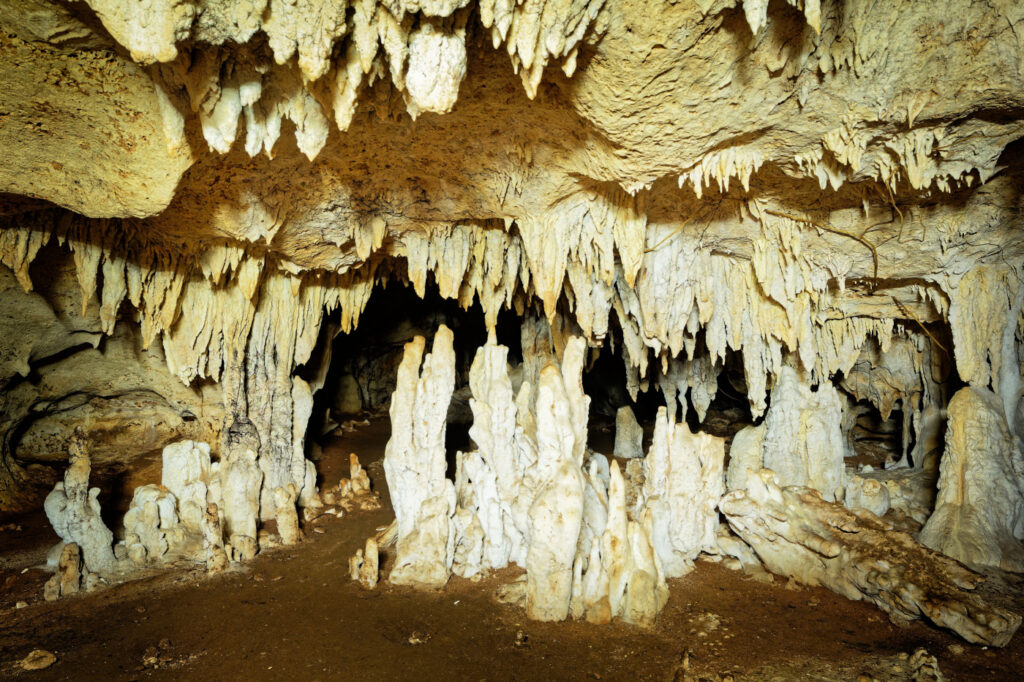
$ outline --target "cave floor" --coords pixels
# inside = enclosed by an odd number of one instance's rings
[[[919,623],[900,629],[869,604],[849,601],[820,588],[787,589],[783,579],[764,585],[714,563],[700,562],[690,576],[670,582],[671,598],[651,631],[619,624],[597,626],[579,622],[543,623],[528,621],[520,609],[492,601],[493,590],[516,574],[510,570],[476,583],[454,577],[441,592],[421,593],[382,582],[376,591],[366,592],[348,578],[347,561],[368,536],[392,520],[380,463],[387,435],[387,420],[377,420],[328,444],[320,464],[322,480],[331,485],[347,473],[347,452],[357,452],[385,501],[382,510],[321,517],[305,528],[306,540],[299,546],[269,550],[241,569],[208,578],[199,570],[164,571],[90,594],[50,603],[42,602],[43,569],[22,570],[30,557],[37,564],[55,539],[41,516],[24,519],[23,531],[0,531],[0,678],[38,679],[525,680],[566,680],[781,679],[854,680],[862,673],[878,679],[909,679],[908,655],[921,646],[937,657],[946,679],[1018,679],[1024,666],[1024,636],[1018,635],[1004,651],[976,647]],[[45,671],[23,672],[17,662],[36,647],[54,652],[59,660]],[[689,651],[689,673],[685,678],[679,661]],[[28,601],[28,607],[14,609],[16,600]]]

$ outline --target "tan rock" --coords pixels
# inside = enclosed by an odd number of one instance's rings
[[[40,649],[36,649],[29,653],[25,658],[20,661],[20,667],[24,670],[29,671],[42,670],[48,668],[57,662],[57,657],[51,652]]]

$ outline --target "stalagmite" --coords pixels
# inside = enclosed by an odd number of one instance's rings
[[[573,337],[566,345],[561,369],[552,363],[541,369],[538,381],[536,409],[536,436],[537,458],[534,483],[536,493],[529,508],[527,534],[529,541],[525,562],[527,571],[527,615],[538,620],[562,620],[568,615],[573,581],[573,565],[583,519],[584,481],[582,470],[589,399],[583,393],[580,382],[584,345],[583,338]]]
[[[763,467],[773,469],[784,485],[810,486],[820,491],[825,499],[831,501],[842,488],[845,479],[844,460],[848,453],[846,439],[841,431],[842,407],[838,392],[828,383],[814,390],[803,382],[795,369],[785,366],[772,393],[772,403],[762,425],[741,431],[732,447],[735,454],[730,461],[728,478],[730,490],[743,487],[747,470],[756,471]]]
[[[370,481],[368,476],[359,461],[358,456],[354,453],[350,453],[350,480],[352,494],[358,496],[370,493]]]
[[[584,581],[588,620],[592,622],[608,622],[604,617],[606,605],[608,617],[620,617],[629,622],[642,625],[650,625],[667,600],[668,592],[660,559],[651,544],[654,533],[651,514],[646,512],[641,523],[628,519],[626,507],[625,485],[616,461],[611,466],[608,494],[608,511],[607,526],[600,538],[600,566],[591,561]],[[594,581],[591,572],[597,576]]]
[[[727,487],[729,491],[744,489],[750,472],[757,473],[763,466],[762,446],[765,428],[763,424],[759,426],[747,426],[736,433],[730,446],[729,455],[729,462],[726,477]]]
[[[367,589],[371,589],[375,587],[378,581],[379,563],[377,544],[374,538],[367,539],[364,552],[363,563],[360,568],[359,573],[359,580],[361,585]]]
[[[218,504],[210,502],[207,507],[202,522],[202,531],[206,556],[206,570],[211,573],[217,573],[226,569],[230,560],[224,546],[223,529],[220,521]]]
[[[288,486],[275,488],[274,499],[276,506],[275,516],[279,535],[283,544],[290,545],[297,543],[301,538],[296,507],[298,492],[297,487],[291,482]]]
[[[526,557],[527,583],[526,611],[530,618],[545,621],[563,620],[568,616],[573,579],[573,566],[582,520],[582,475],[569,461],[556,464],[542,485],[529,511],[529,532],[530,542]],[[547,390],[542,372],[540,393],[542,397]],[[544,406],[544,396],[538,402]]]
[[[220,488],[220,498],[219,507],[224,519],[223,526],[225,538],[230,545],[230,558],[237,560],[247,560],[255,556],[257,549],[257,525],[259,517],[260,489],[263,482],[263,474],[256,463],[256,453],[249,449],[234,448],[228,451],[226,458],[220,462],[217,471]]]
[[[150,562],[161,561],[171,548],[172,543],[176,544],[182,540],[182,530],[179,526],[178,500],[165,486],[147,485],[136,488],[128,511],[123,520],[125,532],[125,544],[128,558],[135,564],[140,565]]]
[[[643,433],[642,427],[638,424],[632,408],[627,405],[619,408],[616,414],[615,430],[614,453],[616,457],[629,459],[643,457],[643,451],[642,447]]]
[[[474,419],[469,434],[477,445],[477,452],[464,455],[460,462],[467,481],[472,485],[472,499],[460,499],[460,506],[473,510],[481,525],[484,537],[482,561],[488,569],[504,568],[510,561],[524,562],[525,503],[516,504],[528,496],[528,491],[522,490],[526,462],[516,433],[517,413],[507,361],[508,349],[489,340],[477,353],[470,369],[471,407]],[[467,494],[464,488],[458,491],[463,498]]]
[[[855,475],[849,478],[846,488],[844,502],[849,509],[858,508],[867,510],[880,517],[885,515],[891,506],[889,489],[885,484],[875,479]]]
[[[211,464],[210,459],[210,448],[208,444],[189,441],[182,441],[165,447],[162,453],[162,470],[161,483],[174,497],[182,523],[189,529],[195,531],[200,530],[207,505],[207,487],[210,477]]]
[[[451,570],[453,530],[449,520],[455,511],[455,491],[452,482],[445,478],[445,419],[454,385],[455,360],[451,331],[443,324],[435,335],[431,353],[423,358],[424,338],[420,337],[406,345],[390,410],[393,432],[386,448],[384,466],[398,527],[396,561],[388,580],[394,583],[428,587],[441,587],[447,582]]]
[[[360,463],[358,456],[354,453],[349,454],[349,465],[350,477],[341,479],[336,487],[325,494],[329,499],[338,504],[346,511],[351,511],[354,507],[366,511],[379,509],[381,505],[379,494],[371,489],[371,482],[367,473]]]
[[[75,543],[80,547],[84,566],[91,572],[102,574],[114,571],[117,565],[112,548],[113,534],[102,521],[98,496],[99,488],[89,488],[90,460],[81,432],[75,432],[69,446],[69,464],[62,481],[57,483],[53,490],[46,498],[45,509],[47,517],[56,532],[65,543]]]
[[[79,546],[75,543],[68,543],[62,548],[55,573],[44,585],[44,597],[46,601],[54,601],[59,598],[78,593],[82,586],[82,559]]]
[[[718,521],[717,504],[725,491],[724,476],[724,441],[705,433],[692,434],[685,423],[676,424],[664,408],[660,408],[655,423],[655,430],[651,447],[644,461],[644,483],[636,514],[640,519],[649,514],[654,548],[667,577],[680,577],[692,570],[692,563],[699,553],[715,550]]]
[[[780,488],[771,470],[763,470],[748,479],[746,491],[732,491],[721,500],[720,508],[734,531],[753,548],[769,570],[809,585],[821,585],[853,600],[869,599],[898,623],[920,617],[951,630],[970,642],[1005,647],[1021,622],[1021,617],[989,603],[973,591],[984,578],[913,540],[908,534],[892,530],[891,526],[869,512],[848,509],[825,500],[817,490],[795,486]]]
[[[949,421],[946,433],[946,448],[940,463],[939,492],[934,511],[922,530],[919,539],[923,544],[969,565],[996,567],[1010,571],[1024,571],[1024,487],[1024,458],[1019,439],[1012,437],[998,395],[986,389],[966,387],[958,391],[948,405]]]
[[[590,402],[581,389],[583,339],[573,336],[564,345],[562,364],[553,359],[537,373],[536,404],[530,404],[531,385],[526,378],[514,405],[505,349],[491,340],[478,351],[470,376],[474,422],[471,432],[480,452],[460,453],[457,463],[457,491],[455,572],[468,577],[478,575],[477,560],[489,568],[501,568],[511,560],[526,568],[525,581],[504,587],[500,599],[522,603],[531,619],[560,620],[570,616],[600,623],[616,618],[642,625],[651,625],[667,598],[666,578],[652,541],[652,517],[649,512],[632,521],[627,512],[626,487],[618,465],[595,453],[583,458],[584,431],[559,427],[565,423],[585,423]],[[718,461],[718,479],[723,475]]]
[[[452,569],[455,574],[467,579],[478,580],[484,576],[484,548],[485,532],[478,515],[466,509],[457,506],[451,521],[453,526],[454,546],[452,557]]]

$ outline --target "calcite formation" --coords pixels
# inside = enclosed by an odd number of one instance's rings
[[[435,336],[431,352],[423,358],[424,340],[421,336],[406,345],[404,358],[398,372],[397,386],[390,407],[392,434],[386,448],[384,464],[397,524],[397,548],[395,566],[390,576],[391,582],[427,587],[440,587],[446,583],[451,569],[453,528],[449,522],[455,508],[455,493],[453,483],[445,477],[445,419],[454,386],[454,357],[451,331],[443,326]]]
[[[100,578],[123,579],[144,567],[154,568],[183,563],[201,563],[210,574],[224,571],[232,562],[252,559],[260,548],[257,530],[260,475],[253,453],[235,460],[212,462],[209,444],[186,440],[170,444],[162,450],[161,483],[137,486],[119,529],[119,540],[115,545],[114,535],[102,522],[98,498],[99,488],[88,490],[89,458],[79,431],[72,438],[71,464],[46,501],[46,513],[62,541],[54,550],[56,574],[46,586],[47,599],[77,592],[79,586],[92,589]],[[293,482],[274,491],[275,515],[280,542],[288,546],[301,540],[297,509],[298,489]]]
[[[628,405],[619,408],[616,414],[614,452],[616,457],[629,459],[643,457],[643,431],[635,416],[632,408]]]
[[[652,445],[644,461],[644,481],[641,495],[637,502],[639,518],[649,511],[652,520],[653,544],[667,577],[681,577],[691,570],[693,560],[702,552],[714,552],[717,546],[718,502],[725,492],[724,469],[725,448],[723,440],[706,433],[692,434],[685,423],[675,424],[666,411],[660,410],[656,420]]]
[[[82,559],[79,546],[75,543],[68,543],[62,547],[54,575],[44,584],[44,597],[46,601],[51,601],[78,593],[82,587]]]
[[[774,470],[784,485],[808,486],[820,491],[825,499],[834,501],[837,491],[841,493],[845,480],[844,458],[850,454],[841,426],[843,409],[838,392],[831,384],[824,384],[813,390],[792,367],[785,367],[771,393],[772,403],[761,426],[748,428],[733,444],[728,476],[731,489],[744,488],[748,472],[768,468]]]
[[[107,573],[115,569],[116,561],[113,551],[113,534],[103,522],[98,498],[99,488],[89,488],[91,465],[81,431],[72,435],[69,462],[62,481],[58,482],[45,501],[46,514],[54,530],[64,543],[76,544],[86,569],[96,573]]]
[[[724,491],[724,444],[710,435],[694,434],[661,411],[651,451],[646,456],[644,494],[627,509],[626,484],[618,463],[587,449],[585,429],[590,404],[581,384],[586,345],[581,336],[567,338],[558,361],[556,353],[536,375],[536,391],[526,373],[514,400],[506,349],[492,338],[477,351],[470,373],[474,419],[470,434],[479,449],[457,455],[455,483],[445,478],[439,456],[418,455],[399,428],[410,416],[413,424],[428,424],[445,405],[419,396],[431,393],[428,378],[438,372],[435,358],[454,362],[450,354],[438,356],[437,339],[450,343],[450,334],[439,334],[417,383],[413,382],[422,351],[422,340],[410,344],[392,405],[394,418],[400,416],[385,459],[389,487],[396,502],[397,549],[395,566],[388,580],[420,587],[440,587],[452,573],[469,578],[516,563],[526,571],[524,581],[509,587],[530,618],[551,621],[573,617],[606,624],[613,618],[650,626],[667,600],[666,577],[683,576],[701,551],[716,551],[717,501]],[[403,537],[401,509],[407,497],[423,490],[412,486],[429,477],[439,494],[421,501],[415,527]],[[358,570],[366,554],[353,557],[351,573],[365,583]],[[552,338],[524,326],[523,338]]]
[[[297,543],[301,538],[296,504],[298,496],[298,491],[294,483],[290,483],[286,486],[276,488],[274,492],[275,512],[275,517],[278,533],[283,544],[288,545]]]
[[[300,509],[319,508],[310,428],[328,380],[334,337],[353,332],[378,291],[397,286],[454,303],[480,319],[489,337],[467,370],[447,326],[436,334],[428,357],[420,331],[396,330],[391,351],[360,375],[351,357],[345,395],[325,402],[380,409],[391,390],[400,341],[412,338],[398,365],[385,470],[397,519],[394,582],[437,587],[455,573],[470,579],[512,563],[527,568],[523,602],[533,617],[650,622],[664,600],[665,578],[683,573],[698,553],[716,552],[715,503],[726,488],[726,516],[749,515],[761,467],[773,468],[784,487],[808,486],[822,495],[798,494],[810,524],[831,513],[870,527],[872,548],[898,537],[855,510],[869,509],[907,527],[924,525],[923,541],[969,563],[1020,570],[1024,357],[1024,164],[1024,3],[948,1],[939,17],[930,3],[879,3],[862,0],[707,0],[649,3],[596,0],[345,0],[323,3],[276,0],[23,0],[0,5],[0,150],[0,514],[44,506],[62,541],[78,544],[86,570],[103,576],[129,561],[164,561],[180,538],[210,567],[256,555],[263,523],[274,521],[294,540]],[[649,427],[651,398],[664,407],[651,451],[624,467],[588,450],[589,401],[580,378],[605,348],[622,364],[622,400]],[[167,456],[166,489],[139,489],[127,523],[131,541],[117,555],[90,485],[182,440]],[[949,591],[934,605],[909,596],[908,607],[981,641],[1003,642],[1014,620],[1002,613],[983,624],[946,605],[962,598]],[[854,427],[864,415],[900,419],[898,448],[873,466],[851,459]],[[449,453],[445,430],[453,395],[472,412],[471,446]],[[725,452],[704,426],[725,402],[748,423]],[[826,558],[841,583],[857,561],[875,560],[861,551]],[[791,541],[773,554],[780,567],[812,550]],[[497,338],[518,323],[519,347]],[[365,483],[354,467],[346,499]],[[774,542],[739,533],[756,550]]]
[[[210,448],[208,444],[189,441],[182,441],[165,447],[162,452],[162,468],[161,483],[176,499],[181,521],[188,530],[199,530],[207,511],[208,485],[211,475]]]
[[[179,527],[178,501],[173,494],[160,486],[151,484],[136,488],[128,511],[125,515],[123,522],[125,533],[125,548],[128,559],[138,565],[162,561],[172,546],[179,544],[184,540],[183,529]]]
[[[1024,572],[1024,548],[1020,541],[1024,536],[1024,460],[1020,440],[1012,436],[997,395],[985,389],[966,387],[957,392],[949,404],[949,421],[946,434],[946,448],[940,465],[939,492],[934,511],[921,531],[920,540],[926,545],[969,565],[992,566],[1011,571]]]
[[[222,525],[225,537],[231,548],[232,558],[241,559],[251,558],[256,554],[260,492],[263,482],[263,474],[257,464],[257,454],[252,449],[230,449],[217,465],[218,476],[213,487],[219,482],[219,510],[223,517]],[[213,491],[210,496],[217,500],[218,495]]]

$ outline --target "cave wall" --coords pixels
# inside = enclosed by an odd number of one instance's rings
[[[216,440],[223,416],[219,390],[207,383],[187,386],[170,373],[161,347],[143,348],[139,327],[128,314],[122,321],[104,320],[98,298],[81,290],[72,254],[56,246],[43,248],[30,269],[35,288],[27,290],[22,286],[30,281],[0,265],[0,334],[3,338],[3,361],[0,373],[0,508],[5,511],[36,504],[67,463],[71,434],[80,428],[89,446],[94,468],[102,474],[122,470],[138,457],[157,451],[169,443],[183,439]]]

